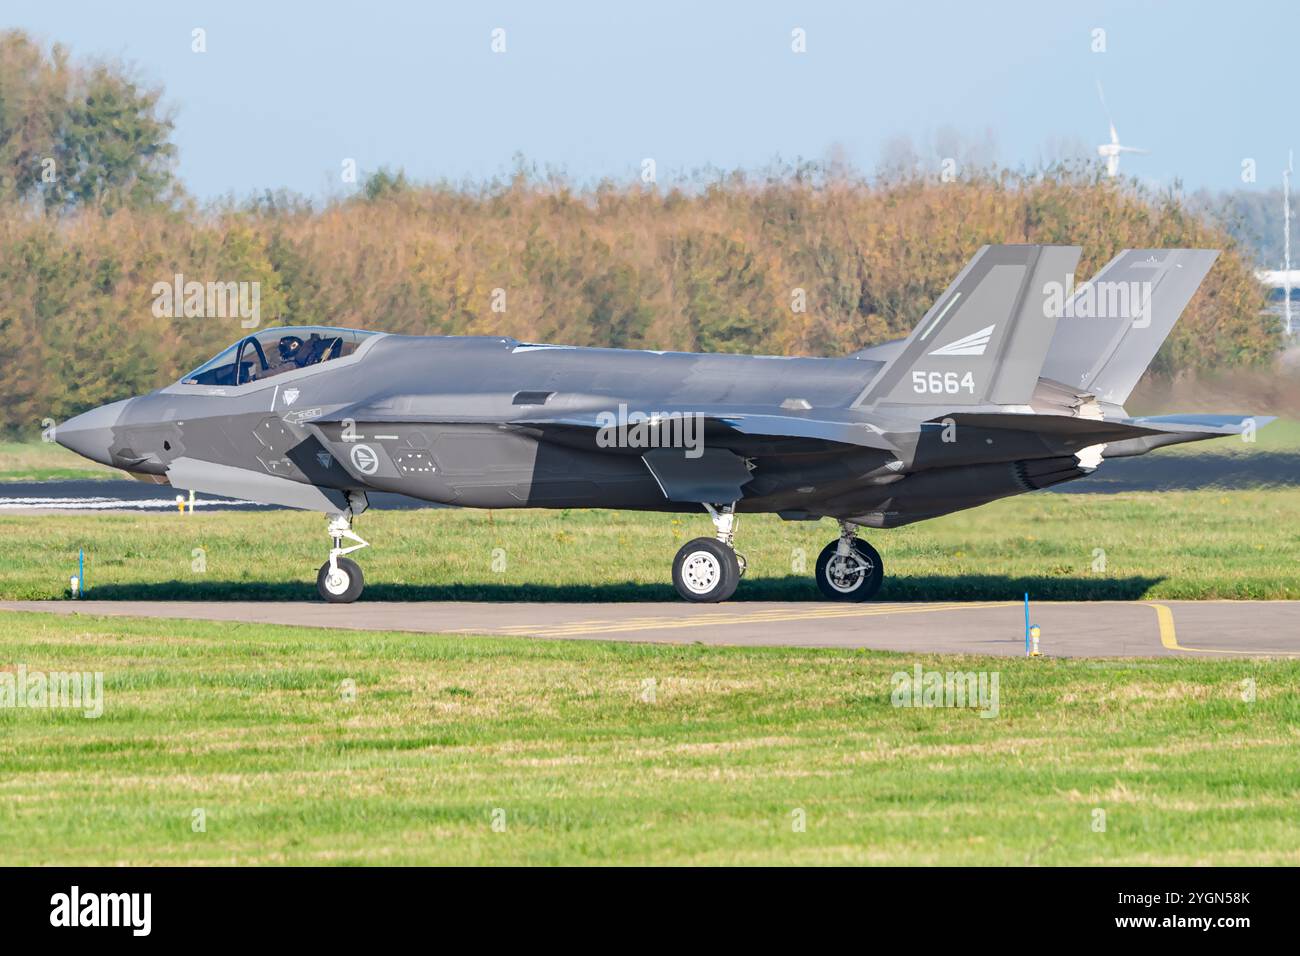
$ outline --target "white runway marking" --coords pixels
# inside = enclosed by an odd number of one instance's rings
[[[48,509],[55,510],[176,510],[176,498],[162,498],[133,500],[105,497],[0,497],[0,510],[33,510]],[[196,499],[195,508],[224,507],[266,507],[253,502],[238,500],[208,500]]]

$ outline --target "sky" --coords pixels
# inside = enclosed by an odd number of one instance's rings
[[[205,200],[287,188],[313,197],[347,193],[342,163],[354,159],[362,177],[383,166],[422,180],[480,181],[510,174],[517,156],[580,181],[635,179],[649,157],[662,183],[706,167],[757,170],[779,160],[842,158],[862,170],[873,170],[901,137],[937,167],[952,137],[983,145],[981,155],[1014,168],[1094,146],[1109,137],[1099,80],[1123,144],[1146,148],[1149,155],[1123,157],[1121,171],[1159,188],[1180,180],[1187,189],[1275,188],[1300,131],[1292,66],[1300,7],[1289,2],[861,2],[465,2],[205,0],[23,4],[5,0],[0,23],[67,46],[74,55],[125,59],[146,82],[162,85],[175,116],[179,175],[191,193]],[[1242,163],[1255,160],[1257,182],[1242,182]],[[205,30],[206,52],[193,52],[193,30]],[[493,30],[504,30],[505,52],[493,52]],[[803,30],[806,52],[795,52],[795,30]]]

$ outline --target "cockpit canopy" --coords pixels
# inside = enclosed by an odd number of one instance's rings
[[[288,371],[304,368],[352,354],[366,338],[377,333],[351,329],[303,326],[274,328],[260,331],[241,340],[182,378],[180,384],[195,385],[237,386],[264,380]]]

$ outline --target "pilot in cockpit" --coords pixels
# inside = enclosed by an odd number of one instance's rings
[[[304,356],[304,344],[302,339],[295,335],[285,335],[279,340],[278,347],[281,365],[287,365],[291,367],[302,367],[303,363],[301,360]]]
[[[326,338],[313,331],[306,341],[295,335],[286,335],[280,339],[278,347],[282,368],[303,368],[320,362],[337,354],[341,340],[337,337]]]

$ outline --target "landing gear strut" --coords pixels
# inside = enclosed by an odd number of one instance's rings
[[[733,595],[746,568],[745,559],[734,551],[734,537],[738,521],[734,502],[729,505],[703,504],[715,524],[716,538],[701,537],[690,541],[680,549],[674,561],[672,575],[674,585],[679,595],[686,600],[699,603],[714,603],[724,601]]]
[[[351,529],[351,514],[335,514],[330,516],[328,532],[333,544],[328,561],[319,570],[317,580],[318,592],[325,601],[332,603],[351,603],[359,597],[364,587],[364,578],[360,567],[346,556],[369,545]],[[358,543],[343,547],[344,538]]]
[[[825,547],[817,560],[815,574],[818,587],[827,599],[841,601],[865,601],[874,596],[880,589],[883,579],[883,563],[878,552],[868,543],[857,538],[855,525],[841,520],[839,538]]]

